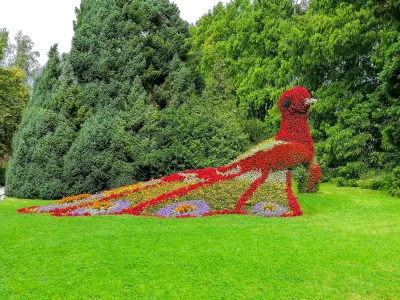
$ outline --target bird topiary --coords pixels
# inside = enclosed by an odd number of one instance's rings
[[[208,168],[197,170],[191,170],[173,174],[165,177],[118,188],[93,195],[80,195],[65,198],[54,204],[40,207],[32,207],[20,209],[20,213],[50,213],[54,216],[82,216],[116,214],[129,214],[139,216],[174,217],[188,217],[207,216],[221,214],[239,214],[290,217],[302,215],[302,210],[292,190],[292,170],[299,166],[305,166],[308,171],[307,192],[313,192],[321,176],[320,167],[314,159],[314,144],[309,130],[307,113],[309,108],[315,101],[305,88],[299,86],[283,93],[279,100],[278,104],[282,117],[280,129],[275,138],[263,142],[239,156],[236,160],[225,166],[217,168]]]

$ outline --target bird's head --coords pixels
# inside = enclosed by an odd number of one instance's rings
[[[312,98],[309,92],[305,88],[298,86],[294,88],[286,91],[281,95],[278,105],[282,116],[296,114],[306,114],[310,106],[316,103],[316,100]]]

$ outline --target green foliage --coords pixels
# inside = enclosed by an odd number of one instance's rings
[[[372,1],[373,9],[375,15],[381,22],[382,29],[380,32],[380,42],[377,48],[377,52],[374,57],[374,61],[380,68],[379,78],[382,83],[377,93],[387,106],[383,131],[383,137],[384,147],[389,150],[394,150],[397,154],[400,150],[400,133],[399,129],[400,125],[398,118],[400,111],[400,39],[399,37],[400,23],[399,13],[400,7],[399,1],[387,1],[383,4],[378,1]],[[397,155],[396,155],[397,165],[400,161]]]
[[[298,84],[306,87],[319,101],[310,113],[311,127],[323,173],[333,177],[342,176],[348,179],[359,180],[362,169],[392,168],[400,162],[399,145],[399,85],[399,8],[398,1],[310,1],[308,9],[299,11],[296,1],[260,1],[236,0],[225,5],[219,4],[208,14],[202,17],[191,30],[193,43],[192,52],[196,55],[199,69],[209,85],[209,78],[215,77],[214,72],[224,66],[222,83],[229,82],[229,92],[235,102],[245,110],[250,120],[257,118],[265,123],[266,132],[275,132],[279,119],[276,113],[276,101],[283,90]],[[251,120],[245,127],[252,140],[256,140],[262,126]]]
[[[21,115],[29,98],[29,90],[25,82],[25,77],[23,72],[21,69],[17,68],[4,69],[0,67],[0,108],[1,106],[0,115],[0,160],[11,153],[11,149],[12,139],[15,132],[21,119]]]
[[[8,30],[4,28],[5,29],[0,29],[0,66],[7,69],[12,68],[18,68],[23,70],[27,84],[31,87],[35,78],[38,74],[40,69],[40,65],[38,59],[40,56],[39,52],[33,50],[34,44],[30,37],[26,35],[23,35],[22,31],[17,32],[14,38],[14,43],[9,40],[9,34]]]
[[[67,153],[64,158],[64,169],[65,183],[69,188],[68,192],[71,194],[79,194],[83,192],[92,193],[109,188],[128,184],[134,181],[135,177],[131,166],[132,156],[129,155],[129,151],[132,146],[132,137],[125,130],[123,118],[119,115],[118,111],[106,107],[87,120],[80,131],[78,136]]]
[[[12,66],[17,67],[23,70],[26,77],[28,83],[32,84],[34,79],[38,74],[40,69],[40,65],[38,61],[40,55],[38,51],[33,51],[34,44],[30,37],[22,34],[22,31],[19,31],[15,37],[15,45],[12,45],[9,55],[12,55]]]
[[[305,193],[308,182],[308,174],[307,169],[303,166],[297,166],[293,171],[293,178],[296,183],[296,188],[298,193]]]
[[[8,37],[9,33],[8,33],[7,29],[4,28],[0,29],[0,61],[4,60],[5,50],[8,45]]]
[[[6,179],[8,194],[23,197],[28,195],[32,198],[54,199],[66,194],[66,187],[64,183],[63,162],[63,157],[67,152],[75,136],[74,124],[56,108],[54,98],[60,88],[59,78],[63,75],[57,46],[53,46],[49,53],[49,59],[41,75],[36,82],[33,92],[33,96],[23,116],[20,126],[13,143],[13,153],[9,166]]]
[[[172,103],[183,101],[178,97],[185,97],[185,93],[189,92],[187,85],[191,85],[191,80],[183,81],[187,74],[183,62],[187,60],[187,55],[190,45],[188,41],[189,31],[186,23],[180,18],[178,8],[167,0],[157,1],[129,1],[87,0],[82,2],[81,8],[77,13],[77,20],[71,53],[70,61],[79,83],[85,83],[84,97],[94,101],[87,103],[92,106],[101,107],[110,103],[117,105],[129,95],[130,87],[138,75],[148,95],[148,102],[163,108]],[[178,92],[184,93],[178,96]]]
[[[53,109],[52,104],[52,95],[53,89],[57,86],[60,77],[62,73],[60,57],[58,51],[58,45],[53,45],[48,54],[48,60],[46,64],[41,73],[40,77],[36,80],[35,85],[33,91],[32,99],[29,104],[31,106],[48,108],[49,109]]]
[[[340,187],[342,186],[359,187],[366,189],[378,190],[382,189],[384,190],[388,190],[390,195],[395,197],[399,197],[400,195],[398,191],[400,181],[398,180],[400,172],[400,169],[397,167],[391,172],[379,170],[370,170],[364,171],[359,175],[360,179],[358,180],[349,178],[341,177],[337,177],[332,180],[336,185]]]
[[[347,179],[342,177],[338,177],[332,180],[338,187],[342,187],[346,186],[351,187],[357,187],[358,185],[357,180],[351,179]]]
[[[222,165],[230,161],[243,151],[247,140],[235,115],[234,111],[229,111],[222,107],[216,107],[212,101],[202,100],[194,97],[178,108],[168,108],[161,112],[155,112],[135,138],[135,146],[134,150],[137,154],[138,167],[141,180],[158,177],[163,174],[170,173],[177,170],[196,169],[205,167]]]
[[[257,144],[267,139],[276,135],[276,131],[273,132],[266,122],[263,122],[258,119],[249,119],[243,118],[241,121],[243,128],[244,132],[249,136],[249,141],[253,144]]]
[[[372,178],[370,179],[362,180],[358,180],[357,182],[357,186],[368,189],[376,190],[383,189],[385,186],[385,182],[381,179]]]
[[[213,75],[214,66],[219,59],[224,58],[228,71],[233,80],[233,85],[239,105],[245,109],[250,117],[263,119],[283,90],[289,86],[286,81],[290,75],[290,69],[280,69],[288,67],[288,63],[279,56],[286,50],[279,46],[279,41],[282,33],[290,28],[291,24],[289,17],[292,10],[290,1],[282,1],[278,3],[263,1],[256,1],[242,0],[228,3],[225,7],[221,4],[217,5],[213,11],[198,21],[197,27],[193,32],[193,51],[202,55],[199,68],[206,78]]]
[[[235,113],[234,105],[227,101],[228,107],[215,109],[217,103],[203,91],[204,81],[195,68],[195,58],[189,56],[190,45],[188,24],[180,18],[178,8],[167,0],[138,1],[84,0],[78,10],[71,53],[60,57],[55,45],[49,51],[49,60],[35,84],[32,98],[22,120],[21,127],[14,141],[14,151],[7,177],[7,190],[9,195],[32,198],[38,197],[48,199],[60,198],[68,194],[91,193],[182,170],[222,164],[237,156],[247,141]]]
[[[33,110],[28,109],[27,113],[25,113],[19,130],[15,138],[13,149],[13,155],[7,173],[7,190],[9,194],[21,197],[28,194],[32,198],[37,198],[42,197],[46,199],[54,199],[65,194],[65,187],[63,177],[63,156],[67,151],[74,137],[74,133],[69,122],[60,115],[52,111],[41,108]]]
[[[29,99],[29,86],[27,85],[34,74],[29,72],[38,66],[35,55],[31,56],[33,44],[28,36],[23,36],[20,31],[16,37],[16,45],[10,43],[8,30],[4,28],[0,30],[0,121],[0,163],[9,159],[11,152],[12,139],[16,131],[21,120],[21,116]],[[2,168],[1,181],[4,186],[4,173]]]

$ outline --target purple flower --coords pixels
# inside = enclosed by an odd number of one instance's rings
[[[252,210],[253,213],[259,215],[271,217],[269,216],[280,216],[287,212],[287,208],[281,206],[276,203],[272,202],[260,202],[255,205],[254,206]]]
[[[205,213],[210,211],[210,207],[205,200],[194,200],[192,201],[188,201],[175,203],[160,209],[156,214],[156,216],[163,217],[176,217],[184,215],[193,216],[200,216],[204,214]],[[177,207],[182,206],[183,205],[192,205],[196,208],[192,211],[187,212],[183,213],[180,213],[176,212]]]

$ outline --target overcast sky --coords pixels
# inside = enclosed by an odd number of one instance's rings
[[[80,6],[80,0],[4,0],[1,5],[0,16],[0,28],[6,28],[9,30],[11,37],[14,37],[15,33],[20,30],[26,35],[30,36],[35,45],[34,50],[39,51],[41,56],[39,61],[43,65],[47,59],[47,53],[51,45],[58,43],[60,52],[68,52],[70,49],[71,41],[73,34],[72,23],[75,18],[74,8]],[[172,0],[177,4],[180,9],[182,18],[193,23],[215,6],[220,0]],[[223,4],[230,1],[222,0]]]

